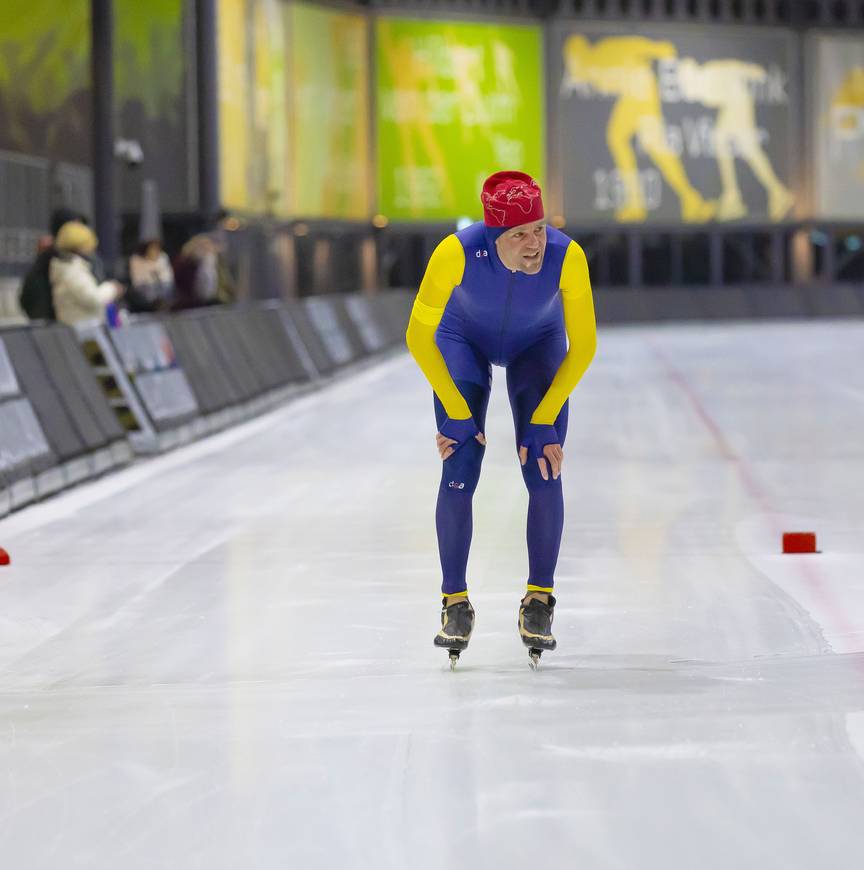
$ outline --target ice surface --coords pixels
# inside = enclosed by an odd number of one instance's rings
[[[0,544],[11,552],[14,566],[0,569],[0,855],[3,868],[207,868],[626,868],[859,869],[864,854],[864,323],[813,323],[622,329],[603,331],[596,363],[573,395],[565,464],[566,527],[557,580],[557,650],[533,674],[515,626],[525,572],[525,494],[517,466],[502,373],[496,369],[469,577],[478,628],[455,673],[432,643],[439,607],[433,509],[439,473],[430,394],[412,360],[403,355],[243,427],[88,485],[0,521]],[[820,556],[779,556],[783,530],[816,530]]]

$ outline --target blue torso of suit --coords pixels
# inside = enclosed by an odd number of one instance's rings
[[[543,338],[564,332],[563,311],[560,298],[560,281],[563,262],[571,238],[553,228],[547,226],[547,242],[541,271],[535,275],[509,271],[502,263],[482,221],[456,233],[465,253],[465,269],[461,284],[454,289],[439,326],[439,334],[460,338],[471,343],[491,362],[503,366],[524,350]]]

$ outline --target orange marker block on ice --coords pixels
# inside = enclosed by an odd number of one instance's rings
[[[11,564],[11,559],[7,551],[0,546],[0,566],[3,566]]]
[[[793,554],[816,553],[816,535],[812,532],[787,532],[783,534],[782,545],[784,554]]]

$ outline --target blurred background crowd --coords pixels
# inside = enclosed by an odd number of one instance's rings
[[[30,320],[57,321],[72,326],[83,321],[107,318],[122,323],[124,314],[162,313],[230,302],[235,300],[235,284],[224,258],[225,247],[218,228],[214,232],[196,234],[185,243],[172,261],[165,252],[160,238],[143,239],[122,262],[118,276],[108,279],[104,262],[98,252],[98,238],[88,224],[87,216],[59,208],[51,217],[51,234],[39,238],[37,256],[23,278],[19,298],[21,308]]]

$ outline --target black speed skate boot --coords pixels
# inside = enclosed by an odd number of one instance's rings
[[[557,643],[551,631],[556,599],[550,593],[547,604],[536,598],[523,599],[520,607],[518,624],[520,635],[524,644],[528,648],[531,668],[535,670],[539,667],[540,657],[545,650],[555,650]]]
[[[442,627],[434,639],[434,646],[448,649],[451,670],[455,669],[461,651],[467,648],[474,627],[475,613],[470,601],[465,598],[446,606],[446,596],[443,600],[441,617]]]

